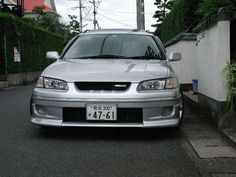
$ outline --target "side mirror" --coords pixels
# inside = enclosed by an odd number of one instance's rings
[[[50,51],[46,53],[46,57],[47,59],[58,60],[59,59],[59,55],[58,52],[54,51]]]
[[[169,60],[170,62],[175,61],[180,61],[182,58],[182,54],[178,52],[171,52],[170,55]]]

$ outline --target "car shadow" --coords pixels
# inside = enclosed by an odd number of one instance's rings
[[[64,128],[60,128],[46,127],[44,128],[32,126],[31,132],[33,137],[41,138],[46,139],[70,140],[117,140],[127,141],[132,140],[163,140],[168,139],[168,140],[172,139],[174,140],[179,139],[183,136],[180,130],[181,129],[167,128],[154,128],[150,129],[136,128]]]

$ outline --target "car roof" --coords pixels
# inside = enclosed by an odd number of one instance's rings
[[[101,29],[97,30],[87,30],[82,33],[79,34],[81,35],[96,34],[133,34],[148,35],[152,36],[153,34],[144,30],[130,29]]]

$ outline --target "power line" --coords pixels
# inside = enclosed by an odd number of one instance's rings
[[[79,7],[68,7],[70,8],[63,9],[59,11],[57,11],[57,13],[61,13],[65,11],[72,10],[74,10]]]
[[[100,13],[97,14],[104,18],[106,18],[106,19],[120,24],[125,26],[135,28],[133,26],[123,23],[111,18],[104,15]]]
[[[114,13],[128,14],[132,14],[136,15],[138,13],[134,12],[122,11],[115,11],[106,9],[100,8],[100,10]],[[154,14],[154,11],[153,13],[149,12],[144,13],[147,14]]]
[[[90,12],[91,12],[93,5],[91,4],[90,8],[89,9],[84,17],[86,20],[88,16],[89,16],[89,18],[91,17]],[[90,15],[90,16],[89,15]]]
[[[98,9],[101,4],[103,0],[100,0],[98,3],[97,7]]]

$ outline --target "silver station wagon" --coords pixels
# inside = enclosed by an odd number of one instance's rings
[[[44,70],[38,80],[32,95],[31,104],[32,123],[42,126],[75,127],[143,127],[147,128],[158,127],[179,127],[183,114],[183,103],[180,91],[178,79],[169,62],[181,60],[181,53],[171,53],[168,59],[165,49],[159,38],[145,31],[131,30],[103,30],[87,31],[72,39],[64,49],[60,56],[56,51],[47,52],[47,58],[57,60]]]

